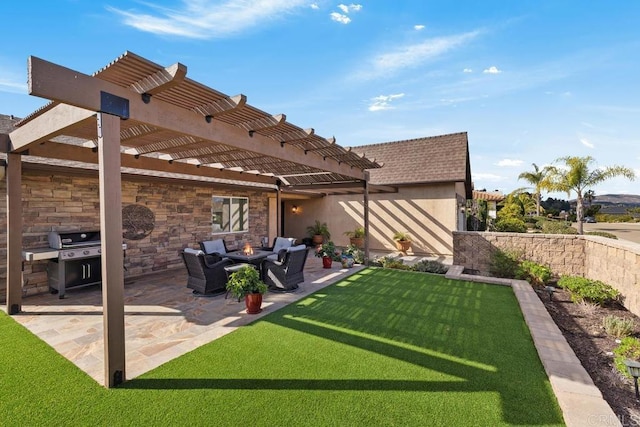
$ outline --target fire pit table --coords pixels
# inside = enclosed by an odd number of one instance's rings
[[[228,258],[234,261],[234,262],[251,264],[259,266],[264,259],[274,253],[270,251],[265,251],[257,249],[253,249],[251,253],[246,253],[242,250],[234,252],[225,253],[224,257]]]

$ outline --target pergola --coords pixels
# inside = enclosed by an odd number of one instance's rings
[[[186,67],[178,63],[165,68],[130,52],[126,53],[91,76],[33,57],[28,60],[28,93],[50,100],[48,104],[22,120],[11,134],[0,134],[0,145],[7,154],[7,311],[11,314],[20,313],[22,305],[22,156],[32,156],[69,162],[93,163],[98,165],[102,256],[102,277],[105,366],[105,386],[112,387],[125,380],[124,285],[122,242],[122,215],[119,209],[106,210],[110,206],[122,206],[121,181],[123,171],[129,168],[165,174],[176,174],[246,182],[275,189],[279,198],[281,189],[330,192],[353,188],[364,193],[365,209],[365,228],[368,229],[368,169],[382,166],[335,143],[335,138],[326,139],[315,134],[313,129],[303,129],[287,122],[284,114],[271,115],[248,104],[245,95],[228,96],[186,77]],[[364,249],[368,255],[368,241]]]

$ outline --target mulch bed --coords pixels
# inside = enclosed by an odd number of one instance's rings
[[[572,302],[567,291],[558,288],[550,301],[548,293],[543,290],[536,292],[586,370],[602,393],[623,426],[640,426],[640,402],[636,400],[633,381],[622,376],[614,366],[612,351],[618,345],[614,337],[608,335],[603,328],[603,319],[607,316],[612,315],[623,318],[634,318],[635,328],[633,336],[640,337],[640,319],[620,305],[616,304],[604,307],[593,306],[589,308]]]

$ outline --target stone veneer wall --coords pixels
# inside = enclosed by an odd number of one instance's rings
[[[179,252],[186,247],[198,248],[198,241],[223,237],[230,248],[244,243],[259,244],[261,237],[268,235],[268,194],[261,190],[221,188],[209,183],[176,181],[129,180],[123,176],[122,189],[122,207],[132,204],[141,205],[150,209],[155,215],[155,225],[153,231],[146,237],[140,240],[122,240],[128,246],[125,258],[125,278],[139,276],[163,270],[184,267]],[[99,185],[97,177],[82,175],[53,175],[40,172],[26,171],[23,175],[23,248],[48,247],[47,234],[53,230],[91,230],[100,228],[99,211]],[[249,233],[211,234],[211,195],[249,197]],[[24,262],[23,288],[25,295],[48,292],[47,273],[47,261]],[[6,226],[0,229],[0,301],[6,297]],[[6,203],[0,203],[0,221],[6,225]],[[0,184],[0,197],[6,200],[6,181],[2,180]]]
[[[454,251],[453,264],[462,266],[466,269],[476,271],[482,274],[489,274],[490,255],[497,250],[514,250],[522,252],[525,258],[547,266],[557,275],[575,275],[602,281],[614,287],[622,293],[624,306],[635,314],[640,316],[640,245],[632,242],[615,240],[597,236],[560,235],[484,232],[453,232]]]

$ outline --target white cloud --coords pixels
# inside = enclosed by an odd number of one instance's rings
[[[17,67],[13,70],[9,67],[0,66],[0,92],[26,94],[28,89],[26,82],[26,73],[17,71]],[[0,57],[0,62],[10,62],[5,58]]]
[[[463,71],[463,73],[472,73],[473,71],[472,69],[468,68],[464,68]]]
[[[343,14],[341,14],[337,12],[333,12],[330,14],[331,20],[343,24],[349,24],[352,20],[347,16]]]
[[[26,83],[14,81],[4,78],[0,78],[0,92],[26,94],[28,89]]]
[[[123,24],[145,32],[161,35],[165,35],[199,39],[222,38],[262,25],[267,22],[281,18],[285,14],[299,8],[308,7],[308,2],[304,0],[248,0],[242,1],[226,0],[222,2],[211,0],[188,1],[183,0],[181,8],[168,8],[146,3],[140,3],[153,9],[148,13],[140,13],[107,6],[108,10],[120,16]]]
[[[425,25],[415,25],[414,28],[415,30],[420,31],[424,29],[425,29]]]
[[[523,160],[513,159],[503,159],[494,164],[497,166],[504,167],[517,167],[522,165],[523,164]]]
[[[483,70],[483,73],[490,74],[499,74],[503,72],[500,70],[495,66],[492,66],[487,69]]]
[[[580,142],[584,145],[589,148],[593,148],[595,147],[594,144],[589,141],[585,138],[580,138]]]
[[[428,61],[436,58],[454,49],[459,47],[472,40],[480,34],[479,30],[446,37],[432,38],[418,44],[401,46],[393,51],[389,52],[383,53],[370,60],[366,67],[366,71],[361,71],[357,77],[364,79],[370,79],[392,74],[402,69],[414,67]]]
[[[312,9],[317,10],[319,9],[319,5],[316,3],[312,3],[310,6]]]
[[[489,173],[472,173],[472,177],[474,181],[482,181],[497,182],[504,181],[506,178],[502,176]]]
[[[371,111],[378,111],[392,109],[396,107],[389,105],[393,100],[398,99],[404,97],[405,93],[398,93],[400,94],[382,95],[378,96],[371,99],[372,102],[368,109]]]
[[[362,5],[358,4],[353,4],[347,5],[343,4],[339,4],[338,7],[340,9],[346,14],[350,13],[351,12],[357,12],[361,10],[362,9]]]

